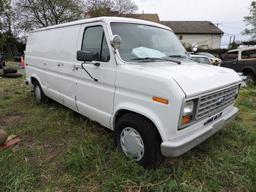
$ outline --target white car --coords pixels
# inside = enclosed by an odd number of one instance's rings
[[[206,56],[200,55],[191,55],[191,57],[190,55],[191,59],[198,63],[207,64],[212,65],[212,63],[210,59]]]
[[[179,156],[196,146],[219,130],[238,113],[238,109],[232,105],[238,95],[241,79],[233,70],[225,68],[199,64],[189,59],[184,48],[171,29],[162,25],[146,21],[117,17],[102,17],[98,18],[87,19],[40,29],[31,32],[28,37],[25,54],[26,72],[26,82],[34,88],[36,100],[39,104],[46,96],[114,131],[115,135],[115,141],[119,149],[127,156],[146,168],[156,167],[163,156],[172,157]]]
[[[220,64],[222,60],[219,58],[218,58],[211,54],[206,52],[197,52],[198,55],[200,55],[208,57],[213,65],[219,65]]]

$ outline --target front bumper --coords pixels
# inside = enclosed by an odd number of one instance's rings
[[[179,156],[188,151],[202,142],[214,134],[221,129],[229,122],[233,119],[234,119],[237,113],[238,113],[238,109],[237,108],[232,106],[231,110],[229,111],[219,119],[217,120],[211,124],[204,127],[200,127],[197,129],[201,130],[203,129],[206,131],[198,133],[196,132],[187,134],[181,137],[179,137],[169,141],[164,141],[161,145],[161,152],[163,156],[170,157],[175,157]],[[190,127],[186,128],[189,129],[189,128]]]

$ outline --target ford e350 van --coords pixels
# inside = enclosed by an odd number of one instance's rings
[[[46,96],[114,131],[115,135],[115,143],[124,154],[146,168],[155,167],[160,161],[162,156],[171,157],[179,156],[196,146],[219,130],[237,114],[238,110],[233,104],[238,95],[241,80],[237,74],[231,69],[196,63],[189,56],[184,48],[171,29],[160,24],[134,19],[110,17],[101,17],[99,18],[87,19],[40,29],[31,32],[28,37],[25,54],[26,70],[26,80],[29,85],[34,88],[36,100],[39,104]]]

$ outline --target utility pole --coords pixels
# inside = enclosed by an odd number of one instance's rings
[[[232,35],[230,36],[229,45],[229,49],[230,49],[233,47],[231,46],[235,44],[236,36],[236,35]],[[233,39],[233,40],[232,41],[232,39]]]
[[[235,43],[236,37],[236,35],[234,35],[233,39],[233,43]]]
[[[231,48],[232,36],[230,36],[229,43],[228,49],[229,48],[230,49]]]

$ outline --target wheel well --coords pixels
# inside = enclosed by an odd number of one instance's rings
[[[246,75],[251,74],[255,75],[254,71],[251,69],[246,68],[246,69],[243,70],[243,74]]]
[[[39,82],[35,77],[31,77],[31,82],[33,85],[37,82],[38,84]]]
[[[153,121],[143,115],[140,114],[135,112],[123,109],[121,110],[120,110],[116,113],[114,121],[114,128],[115,130],[115,126],[118,121],[122,116],[127,114],[130,113],[136,114],[143,117],[144,118],[150,121],[154,126],[156,132],[158,136],[162,143],[162,138],[156,126]]]

